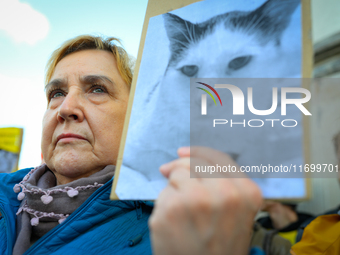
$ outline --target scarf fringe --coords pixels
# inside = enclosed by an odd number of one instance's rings
[[[25,199],[27,193],[37,195],[41,194],[40,200],[46,205],[49,204],[53,201],[53,194],[66,193],[68,197],[72,198],[78,196],[79,192],[92,189],[96,189],[101,187],[105,184],[100,184],[96,182],[93,184],[81,186],[73,187],[69,187],[50,189],[45,189],[34,187],[27,187],[26,184],[29,180],[33,173],[43,166],[43,164],[33,169],[25,176],[21,182],[17,184],[13,187],[13,192],[18,193],[17,199],[21,201]],[[35,210],[29,207],[26,199],[22,204],[16,214],[17,215],[21,214],[22,212],[26,212],[34,217],[30,221],[32,226],[37,226],[41,218],[47,217],[58,220],[59,224],[66,220],[69,214],[57,214],[53,212],[44,212]]]
[[[104,185],[105,184],[98,184],[96,181],[93,185],[79,186],[78,186],[74,188],[70,187],[66,187],[62,189],[58,189],[44,190],[40,188],[29,188],[31,189],[26,188],[25,184],[28,180],[31,175],[41,166],[38,166],[30,171],[23,179],[20,183],[15,185],[13,189],[15,193],[19,193],[17,199],[21,201],[26,197],[25,193],[40,194],[42,194],[41,199],[44,204],[48,204],[53,201],[53,197],[50,195],[64,192],[65,193],[71,198],[77,196],[79,193],[79,191],[83,191],[89,189],[98,188]]]
[[[22,212],[26,212],[31,215],[34,216],[31,220],[30,222],[32,226],[37,226],[39,223],[40,219],[46,217],[58,220],[59,224],[60,224],[66,220],[69,215],[70,214],[56,214],[52,212],[48,213],[40,211],[35,210],[30,208],[27,204],[27,202],[25,202],[25,203],[22,207],[21,206],[16,214],[17,215],[18,215]]]

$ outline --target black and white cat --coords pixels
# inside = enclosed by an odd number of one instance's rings
[[[292,15],[295,10],[300,3],[300,0],[269,0],[255,10],[250,12],[234,11],[216,16],[204,22],[196,24],[190,22],[170,13],[164,14],[165,27],[170,43],[171,56],[168,67],[165,74],[164,80],[167,80],[167,76],[171,76],[171,81],[185,82],[188,77],[211,78],[221,78],[225,77],[232,78],[268,78],[272,77],[276,78],[294,75],[299,68],[299,62],[295,62],[295,67],[291,62],[283,61],[284,57],[281,47],[281,38],[283,33],[288,26]]]
[[[130,122],[123,160],[124,171],[136,171],[148,181],[162,179],[158,169],[161,164],[177,158],[177,148],[190,145],[190,98],[190,78],[267,78],[292,77],[300,74],[301,66],[301,56],[291,57],[286,56],[281,43],[282,36],[290,23],[291,17],[300,4],[300,0],[268,0],[253,11],[234,11],[215,16],[203,22],[196,24],[170,13],[163,14],[165,28],[169,40],[170,58],[162,80],[153,87],[144,99],[143,110],[133,108]],[[241,149],[236,153],[243,153]]]

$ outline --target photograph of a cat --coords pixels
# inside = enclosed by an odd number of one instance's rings
[[[190,22],[170,13],[164,14],[164,22],[166,30],[170,43],[171,57],[165,74],[164,81],[169,77],[178,79],[178,82],[186,82],[187,77],[212,78],[232,77],[243,78],[256,78],[285,77],[296,74],[300,67],[301,59],[291,59],[288,64],[287,61],[281,61],[285,53],[281,46],[281,38],[283,33],[289,25],[292,14],[300,3],[300,0],[271,0],[266,2],[254,11],[248,12],[235,11],[216,16],[204,22],[196,24]]]
[[[150,19],[136,89],[120,174],[116,192],[122,196],[130,191],[129,183],[133,183],[133,189],[139,192],[130,192],[129,199],[137,198],[154,199],[167,182],[159,172],[159,166],[177,158],[177,149],[182,146],[190,146],[190,100],[200,100],[201,90],[196,96],[190,93],[190,78],[274,78],[301,77],[301,63],[302,59],[301,46],[301,27],[300,0],[263,0],[221,1],[205,0]],[[225,152],[235,155],[235,160],[251,155],[255,149],[257,153],[261,147],[253,140],[254,132],[242,130],[233,133],[222,142],[233,145],[231,150],[226,148]],[[302,135],[298,134],[288,134],[293,140]],[[160,32],[160,23],[163,27],[163,33]],[[256,134],[261,139],[262,134]],[[285,134],[280,134],[286,139]],[[275,151],[279,155],[281,151]],[[258,160],[263,159],[262,155]]]

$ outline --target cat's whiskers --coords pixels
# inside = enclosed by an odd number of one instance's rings
[[[180,44],[185,48],[188,49],[188,46],[189,44],[182,41],[178,39],[174,38],[173,41]]]
[[[175,28],[179,31],[180,31],[181,34],[183,34],[187,41],[190,43],[190,38],[188,38],[188,36],[181,30],[183,29],[178,28],[176,25],[172,24],[170,24],[171,26]]]
[[[191,29],[190,31],[190,26],[189,26],[187,21],[185,21],[185,25],[187,29],[188,33],[189,36],[191,41],[188,42],[194,42],[194,40],[192,36]],[[191,27],[193,27],[192,25]]]

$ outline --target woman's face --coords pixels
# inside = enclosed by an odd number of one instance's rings
[[[77,179],[88,176],[103,169],[107,165],[116,164],[121,135],[122,133],[129,92],[128,88],[118,71],[115,58],[110,52],[101,50],[83,50],[66,56],[57,64],[50,82],[46,87],[46,93],[48,104],[43,120],[42,147],[43,158],[47,165],[55,174],[59,184],[64,184]]]

